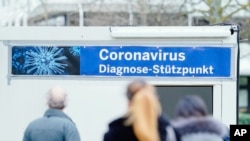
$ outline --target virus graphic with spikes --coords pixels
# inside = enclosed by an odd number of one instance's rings
[[[79,46],[74,46],[69,48],[70,53],[74,56],[80,56],[80,51],[81,47]]]
[[[19,72],[23,73],[24,72],[23,65],[25,61],[25,53],[22,49],[14,47],[12,49],[12,69],[13,67],[12,71],[14,71],[16,73],[21,73]]]
[[[60,74],[64,74],[65,67],[69,66],[61,61],[63,61],[67,59],[67,57],[63,55],[63,48],[53,47],[35,47],[30,49],[26,52],[24,67],[25,70],[26,68],[27,74],[40,75],[47,75]]]

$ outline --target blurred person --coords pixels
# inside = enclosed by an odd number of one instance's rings
[[[208,114],[207,108],[203,100],[199,97],[190,95],[185,97],[178,102],[176,109],[176,118],[173,124],[178,133],[179,138],[183,141],[219,141],[228,140],[229,138],[229,132],[227,127],[220,121],[215,119]]]
[[[124,116],[117,119],[113,121],[109,124],[109,128],[108,132],[104,136],[104,141],[166,141],[167,135],[166,131],[166,127],[170,125],[169,122],[162,114],[160,103],[156,94],[155,88],[151,85],[142,80],[135,80],[130,83],[127,87],[127,91],[126,96],[128,100],[128,111]]]
[[[47,103],[49,108],[45,111],[44,116],[35,120],[30,123],[26,129],[24,134],[23,141],[80,141],[80,137],[77,129],[74,123],[69,116],[64,113],[63,110],[65,108],[67,95],[62,87],[58,86],[54,86],[56,87],[51,88],[48,93],[48,99]]]

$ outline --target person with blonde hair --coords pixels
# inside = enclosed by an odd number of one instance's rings
[[[127,112],[124,116],[113,121],[109,124],[109,128],[108,132],[104,136],[104,141],[166,141],[167,135],[166,131],[166,127],[169,126],[169,122],[162,114],[160,103],[157,96],[155,88],[151,85],[142,80],[135,80],[128,85],[127,90],[126,96],[129,104]]]

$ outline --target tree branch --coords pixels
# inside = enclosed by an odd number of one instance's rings
[[[182,12],[182,11],[187,3],[187,0],[183,0],[185,1],[180,5],[179,11]]]
[[[241,7],[245,5],[246,4],[242,4],[237,0],[235,0],[237,4],[237,5],[241,6]],[[250,2],[246,3],[249,4],[249,3]]]
[[[232,0],[228,0],[226,4],[221,8],[224,9],[225,9],[231,4]]]
[[[245,9],[250,6],[250,2],[246,3],[248,4],[242,5],[241,6],[241,7],[235,10],[229,14],[223,17],[222,20],[222,21],[226,21],[225,20],[231,17],[235,14],[241,10]]]

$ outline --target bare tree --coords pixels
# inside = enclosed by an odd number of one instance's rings
[[[78,26],[79,20],[83,20],[85,26],[98,26],[121,25],[133,25],[156,26],[181,25],[187,25],[187,17],[185,13],[184,14],[180,13],[179,6],[180,8],[180,3],[172,0],[123,0],[119,1],[111,0],[77,0],[75,5],[81,5],[84,13],[81,18],[79,12],[76,6],[75,11],[69,13],[61,11],[56,11],[51,4],[46,2],[49,0],[40,0],[39,10],[35,8],[37,16],[32,17],[32,19],[29,19],[31,25],[42,22],[46,25],[53,24],[47,21],[54,17],[59,16],[63,14],[68,15],[65,19],[68,21],[66,25],[71,25]]]
[[[204,18],[204,19],[208,21],[207,24],[212,24],[223,23],[227,22],[239,24],[241,25],[241,39],[250,39],[250,29],[249,31],[250,25],[249,27],[250,21],[250,14],[249,10],[250,6],[250,0],[183,0],[183,3],[181,7],[183,13],[194,14],[202,15],[200,16]]]
[[[158,1],[150,0],[138,0],[134,7],[135,7],[134,11],[136,11],[137,15],[137,20],[140,20],[136,23],[139,25],[159,26],[163,26],[182,25],[187,25],[187,18],[186,13],[181,13],[180,8],[180,4],[178,0],[172,1],[174,0],[156,0]]]
[[[172,0],[129,0],[123,1],[120,3],[118,2],[109,4],[114,1],[104,0],[90,0],[88,4],[89,11],[85,13],[85,19],[86,25],[124,25],[155,26],[159,26],[182,25],[187,25],[187,15],[185,12],[184,14],[180,12],[180,3]]]
[[[193,13],[197,13],[200,14],[209,21],[210,24],[220,23],[221,22],[225,22],[229,19],[233,17],[233,16],[241,11],[247,10],[250,6],[250,1],[248,0],[184,0],[182,6],[182,8],[185,7],[185,9],[183,12]],[[244,2],[239,2],[242,1]]]

